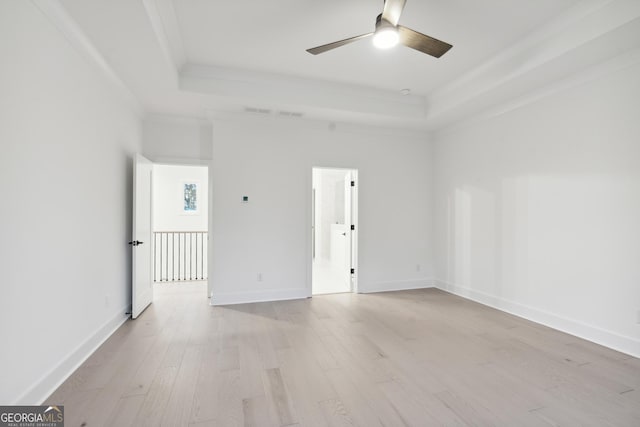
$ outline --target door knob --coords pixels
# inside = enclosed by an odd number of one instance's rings
[[[128,242],[129,245],[136,246],[143,244],[144,242],[136,240]]]

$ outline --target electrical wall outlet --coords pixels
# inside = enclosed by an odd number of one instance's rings
[[[262,273],[258,273],[257,276],[257,280],[258,282],[262,282],[263,280],[263,275]]]
[[[421,264],[416,264],[416,272],[420,272],[421,270]]]

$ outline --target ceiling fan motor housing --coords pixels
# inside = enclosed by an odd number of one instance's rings
[[[382,14],[379,14],[376,19],[375,30],[376,31],[377,31],[382,28],[389,27],[395,28],[395,26],[390,22],[385,19],[382,18]]]

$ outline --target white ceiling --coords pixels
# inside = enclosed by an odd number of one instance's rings
[[[545,84],[545,80],[561,78],[640,45],[640,0],[409,0],[399,23],[455,45],[440,60],[401,46],[389,51],[377,51],[367,39],[314,57],[304,49],[372,31],[383,0],[245,0],[223,1],[201,0],[59,0],[60,10],[72,19],[149,113],[202,117],[242,113],[249,107],[300,112],[308,119],[355,122],[418,129],[437,129]],[[412,89],[409,97],[398,94],[404,88]]]
[[[425,95],[469,70],[581,0],[408,0],[400,24],[453,44],[454,48],[439,60],[411,49],[400,47],[387,51],[377,50],[368,39],[316,56],[308,54],[305,49],[373,31],[376,17],[382,10],[383,0],[272,0],[268,1],[238,0],[228,2],[204,0],[175,0],[174,5],[188,63],[211,64],[363,85],[392,90],[411,89],[413,93]]]

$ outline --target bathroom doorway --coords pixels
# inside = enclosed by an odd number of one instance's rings
[[[312,175],[312,295],[351,292],[356,291],[356,274],[357,248],[356,229],[357,207],[357,171],[350,169],[326,168],[313,168]]]

